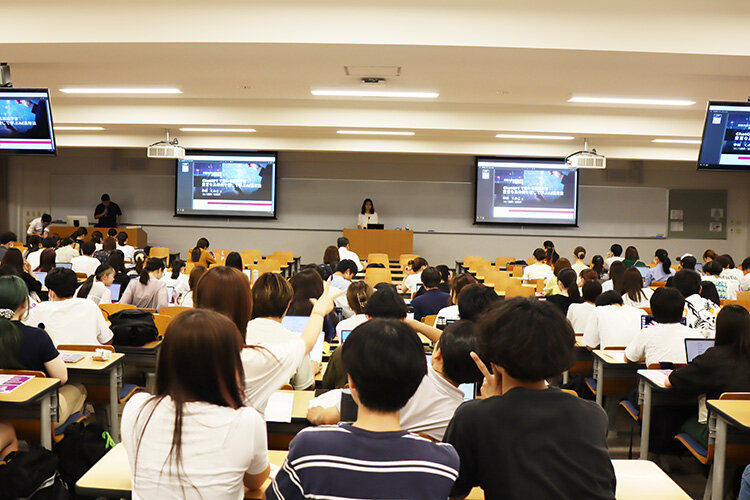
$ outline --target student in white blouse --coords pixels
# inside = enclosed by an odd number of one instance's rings
[[[640,330],[641,318],[645,313],[643,310],[623,305],[621,296],[616,291],[609,291],[601,294],[596,302],[596,306],[591,314],[583,335],[582,342],[591,349],[597,348],[604,349],[611,345],[621,347],[629,345],[632,340]]]
[[[570,304],[567,314],[567,317],[576,333],[583,333],[587,325],[589,319],[595,307],[596,300],[602,292],[601,284],[596,280],[586,280],[582,287],[582,296],[585,302]]]
[[[367,317],[365,313],[365,306],[369,298],[374,292],[373,288],[369,284],[364,281],[355,281],[346,289],[346,298],[349,308],[353,311],[354,315],[339,322],[336,326],[336,335],[340,340],[342,331],[351,331],[361,324],[367,321]]]
[[[128,244],[128,234],[124,231],[117,234],[117,248],[123,252],[125,261],[128,262],[134,262],[134,258],[135,248]]]
[[[358,229],[365,229],[370,224],[378,224],[378,215],[374,208],[373,201],[368,198],[364,200],[362,205],[361,212],[358,216]]]
[[[111,303],[111,293],[108,287],[113,284],[115,276],[115,270],[110,266],[106,264],[99,265],[94,274],[88,277],[86,281],[80,286],[76,292],[76,297],[81,298],[87,298],[98,305]]]
[[[622,292],[623,304],[638,308],[646,307],[650,307],[650,299],[653,293],[652,288],[644,288],[644,281],[642,275],[638,269],[632,268],[628,268],[623,275],[622,288]]]

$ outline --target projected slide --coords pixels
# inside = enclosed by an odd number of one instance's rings
[[[568,168],[562,160],[552,159],[517,158],[477,158],[477,168],[475,222],[480,223],[556,224],[565,225],[575,225],[577,221],[577,170]]]
[[[236,152],[198,152],[188,151],[185,158],[177,161],[177,181],[175,214],[180,215],[210,215],[275,217],[275,207],[276,157],[275,153],[252,154]]]
[[[48,95],[47,90],[31,90],[1,89],[0,94],[0,152],[4,151],[18,153],[54,153],[55,149]]]
[[[713,103],[709,103],[699,161],[699,168],[732,169],[750,169],[750,105],[746,103]]]

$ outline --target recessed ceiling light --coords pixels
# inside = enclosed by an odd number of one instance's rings
[[[184,128],[179,128],[180,131],[187,132],[215,132],[224,133],[222,132],[231,133],[252,133],[257,131],[251,128],[218,128],[196,127],[186,127]]]
[[[100,126],[62,126],[54,125],[54,130],[77,131],[101,131],[106,129]]]
[[[631,98],[609,97],[577,96],[573,96],[567,101],[574,103],[612,104],[639,105],[672,106],[690,106],[695,104],[695,101],[689,100],[672,99],[650,98]]]
[[[60,89],[61,92],[71,94],[181,94],[182,90],[175,88],[88,88],[70,87]]]
[[[655,143],[681,144],[689,144],[693,145],[694,144],[698,145],[701,144],[701,140],[697,139],[668,139],[664,138],[662,139],[653,139],[652,142]]]
[[[311,89],[311,94],[317,96],[350,97],[368,97],[391,98],[437,98],[440,93],[433,91],[404,91],[382,90],[354,89]]]
[[[566,141],[575,139],[575,136],[548,135],[517,134],[505,134],[501,133],[496,135],[496,138],[511,139],[538,140],[561,140]]]
[[[383,131],[361,130],[338,130],[336,134],[353,135],[380,135],[403,136],[414,136],[416,132],[410,131]]]

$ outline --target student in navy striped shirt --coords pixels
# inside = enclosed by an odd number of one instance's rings
[[[373,319],[359,326],[352,332],[343,346],[343,361],[353,397],[358,406],[358,419],[353,423],[304,429],[291,442],[287,459],[266,493],[268,499],[334,498],[339,499],[447,499],[458,473],[459,457],[451,445],[433,442],[402,430],[399,421],[399,411],[416,391],[426,373],[426,367],[422,343],[410,327],[399,320]]]

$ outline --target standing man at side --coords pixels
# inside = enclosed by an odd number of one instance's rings
[[[119,227],[122,213],[119,205],[111,201],[109,195],[105,193],[101,197],[101,203],[96,208],[94,218],[98,220],[96,227],[113,227],[111,228]]]

